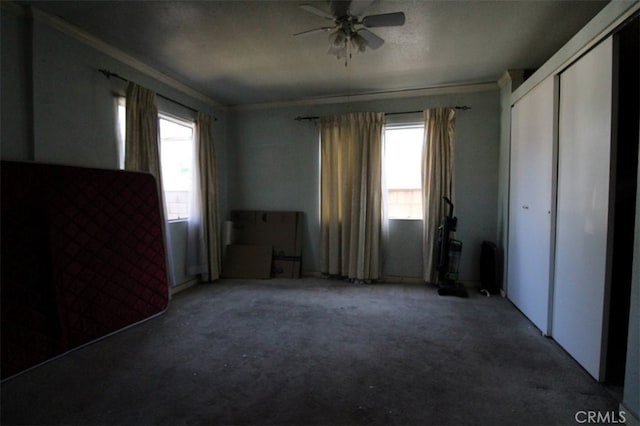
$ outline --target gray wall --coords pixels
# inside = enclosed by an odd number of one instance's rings
[[[471,110],[458,112],[456,123],[456,215],[459,219],[458,237],[464,244],[460,275],[462,281],[477,281],[479,277],[479,261],[480,245],[483,240],[495,241],[497,229],[498,152],[500,136],[499,91],[496,84],[495,90],[427,97],[330,104],[267,108],[241,109],[230,113],[230,181],[235,182],[229,193],[229,206],[233,209],[297,210],[304,211],[306,219],[303,248],[303,272],[316,273],[320,270],[319,185],[319,130],[316,121],[295,121],[296,116],[336,114],[351,111],[371,111],[394,112],[419,110],[437,106],[469,105]],[[422,267],[420,249],[421,245],[422,221],[391,221],[383,273],[388,276],[421,277]]]
[[[629,325],[627,347],[627,353],[623,400],[624,404],[628,410],[632,411],[636,419],[640,418],[640,169],[638,172],[636,206],[635,233],[633,260],[632,282],[630,302]]]
[[[214,124],[214,138],[218,155],[220,187],[220,207],[223,212],[227,210],[226,198],[227,186],[226,174],[225,111],[215,110],[209,106],[147,76],[101,52],[37,20],[31,21],[20,13],[20,8],[2,6],[2,105],[1,158],[7,160],[34,161],[48,163],[109,169],[118,169],[118,158],[116,140],[116,112],[115,95],[124,91],[123,83],[113,79],[107,79],[96,70],[105,68],[124,76],[140,84],[195,108],[213,114],[221,119]],[[185,273],[185,260],[186,228],[183,223],[171,224],[176,283],[180,284],[192,278]]]
[[[502,77],[499,82],[500,88],[500,138],[498,172],[498,200],[497,223],[497,244],[500,256],[500,262],[502,269],[502,288],[507,291],[508,282],[507,278],[506,257],[508,246],[509,208],[510,172],[510,157],[511,119],[511,94],[523,81],[523,70],[508,70]]]
[[[510,152],[511,112],[511,103],[512,81],[510,76],[507,72],[501,80],[500,97],[501,123],[499,153],[499,166],[497,227],[497,245],[501,255],[502,275],[502,286],[505,291],[508,284],[506,262],[506,256],[508,245],[509,196]]]
[[[0,150],[3,159],[18,160],[33,159],[33,148],[30,142],[30,131],[31,125],[28,113],[30,106],[30,94],[28,90],[30,79],[29,39],[30,27],[25,20],[15,15],[12,10],[4,6],[0,8],[1,18],[1,53],[0,58],[2,67],[0,80],[1,106],[0,123],[1,127]]]

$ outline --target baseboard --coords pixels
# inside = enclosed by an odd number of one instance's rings
[[[467,289],[478,290],[478,291],[482,288],[481,286],[481,282],[479,281],[460,281]]]
[[[200,279],[193,279],[170,288],[170,295],[172,296],[178,293],[194,286],[200,283]]]
[[[389,283],[397,283],[420,284],[424,284],[423,278],[419,277],[395,276],[390,275],[387,275],[376,281],[376,282]],[[302,277],[317,278],[327,278],[327,275],[317,271],[305,271],[302,273]]]
[[[422,277],[397,276],[389,275],[385,275],[387,276],[383,276],[380,282],[388,283],[411,284],[423,284],[425,283]]]
[[[409,284],[426,284],[422,277],[389,275],[385,275],[380,279],[376,282],[386,283]],[[481,286],[480,281],[472,280],[463,280],[465,281],[460,281],[467,289],[480,291]],[[319,278],[327,278],[326,274],[320,272],[314,271],[303,271],[302,277]]]

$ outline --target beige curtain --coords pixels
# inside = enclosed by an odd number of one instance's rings
[[[438,234],[438,228],[447,212],[447,207],[442,197],[447,196],[455,205],[454,194],[454,144],[455,110],[451,108],[435,108],[424,111],[425,131],[422,160],[423,208],[423,280],[432,283],[437,283],[437,273],[434,269],[435,265],[434,257]]]
[[[212,120],[210,115],[203,113],[199,113],[196,121],[197,133],[197,146],[198,177],[200,192],[201,219],[204,244],[204,263],[206,267],[202,274],[202,280],[207,281],[214,281],[220,278],[220,252],[218,218],[217,183],[216,174],[216,161],[214,143],[211,130]]]
[[[149,172],[157,179],[159,189],[161,186],[161,171],[160,166],[158,110],[156,104],[156,93],[130,82],[127,87],[126,94],[126,121],[125,166],[126,170]]]
[[[382,191],[381,175],[382,171],[382,135],[384,119],[384,113],[354,113],[340,116],[321,117],[321,200],[322,272],[332,275],[346,276],[351,279],[363,280],[378,279],[381,275]]]
[[[167,260],[167,272],[169,285],[173,285],[174,281],[173,266],[171,251],[170,237],[166,215],[160,163],[160,152],[158,112],[156,104],[156,93],[131,82],[127,85],[126,96],[126,121],[125,144],[125,170],[147,172],[154,176],[157,184],[160,209],[161,221],[164,225],[165,249]]]

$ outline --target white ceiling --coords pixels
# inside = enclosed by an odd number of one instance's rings
[[[541,65],[606,5],[607,1],[475,1],[379,0],[367,9],[365,15],[401,11],[407,16],[403,27],[370,29],[387,41],[381,48],[354,55],[348,67],[334,57],[327,55],[328,35],[323,33],[293,38],[295,33],[332,23],[299,8],[299,4],[311,4],[329,12],[329,2],[308,0],[292,1],[236,1],[34,1],[26,2],[50,14],[61,18],[179,81],[226,105],[237,105],[305,99],[340,95],[427,88],[440,86],[495,81],[508,69],[535,69]]]

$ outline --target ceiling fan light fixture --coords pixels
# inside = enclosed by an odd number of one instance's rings
[[[364,11],[376,0],[329,0],[332,13],[328,13],[310,4],[299,5],[302,9],[315,15],[334,21],[335,27],[326,26],[296,33],[295,36],[311,34],[330,31],[328,53],[339,58],[350,58],[353,51],[362,53],[368,49],[375,50],[381,47],[385,43],[383,39],[367,29],[369,27],[383,27],[402,26],[405,22],[405,16],[403,12],[397,12],[365,16],[360,18]]]
[[[348,54],[347,50],[347,46],[346,44],[338,47],[334,46],[330,46],[327,52],[330,55],[334,56],[338,59],[346,58]]]
[[[349,39],[348,35],[344,33],[343,29],[338,29],[340,30],[335,31],[329,35],[329,47],[327,53],[333,56],[335,56],[339,59],[347,57],[348,51],[347,47]]]
[[[351,40],[352,45],[355,49],[356,50],[361,53],[365,51],[368,44],[366,40],[363,37],[356,33],[356,34],[352,35]]]
[[[337,48],[341,48],[345,46],[347,41],[347,37],[345,33],[340,29],[336,31],[335,31],[329,35],[329,37],[330,47]]]

